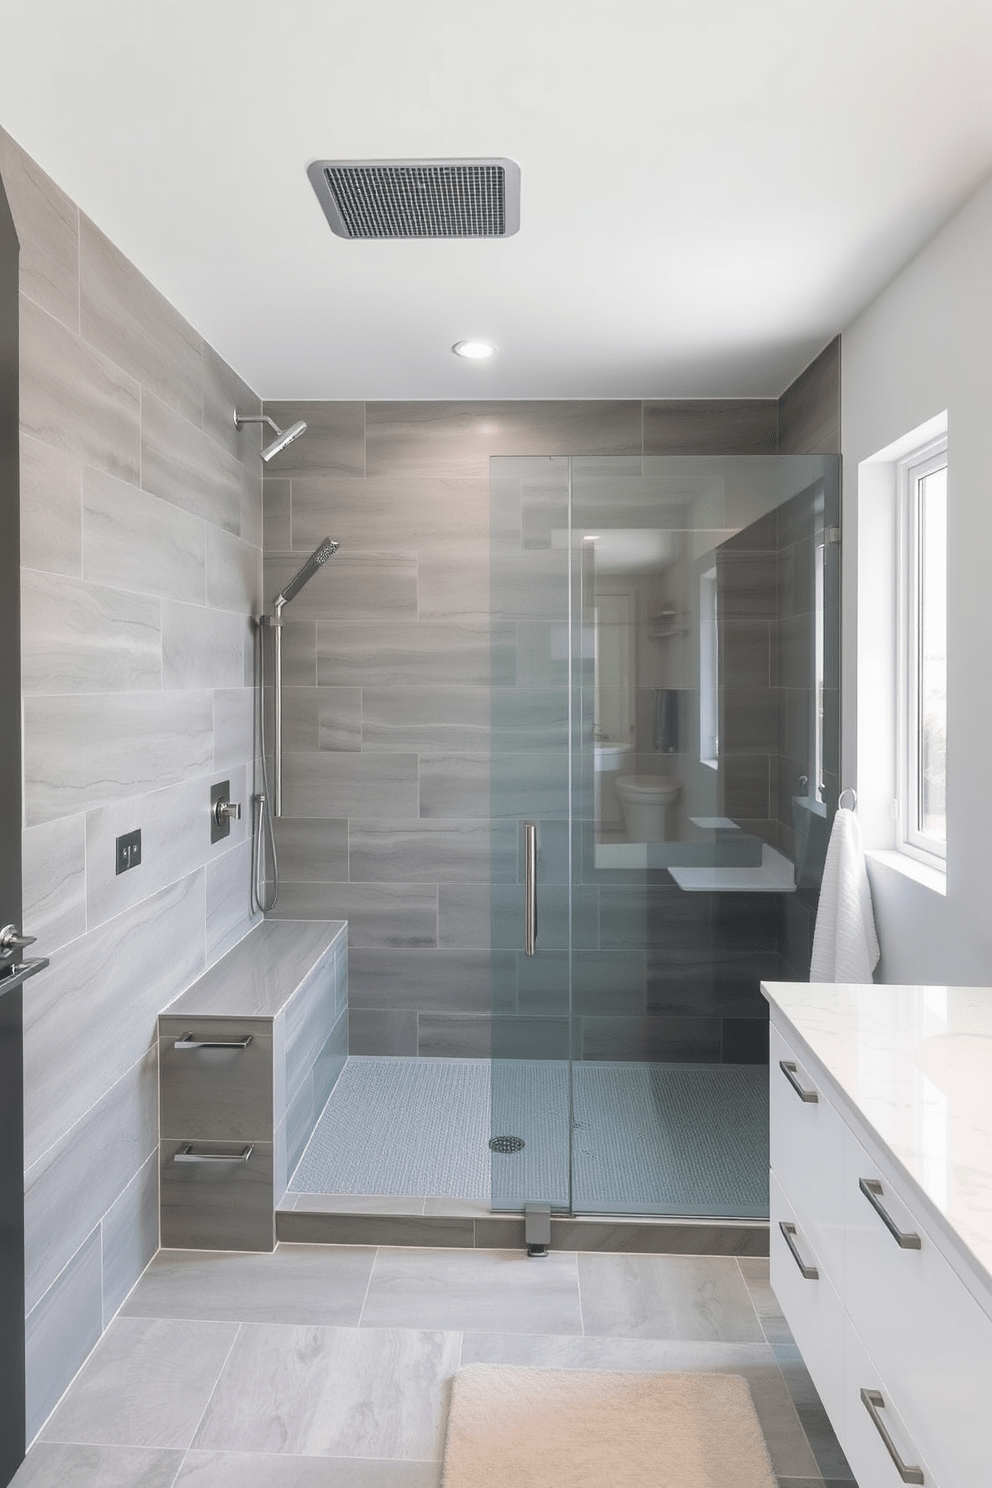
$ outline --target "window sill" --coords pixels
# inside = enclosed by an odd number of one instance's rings
[[[918,861],[903,853],[893,850],[868,849],[865,853],[866,859],[876,862],[901,874],[933,892],[945,897],[947,892],[946,873]]]

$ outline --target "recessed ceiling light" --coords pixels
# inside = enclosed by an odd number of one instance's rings
[[[482,360],[487,359],[494,355],[496,348],[490,343],[479,340],[466,340],[455,343],[451,349],[457,355],[464,358],[474,360]]]

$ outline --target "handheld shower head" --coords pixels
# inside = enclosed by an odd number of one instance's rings
[[[267,462],[306,431],[307,426],[304,421],[298,421],[285,430],[281,429],[271,417],[265,415],[257,416],[241,416],[236,412],[234,418],[236,428],[240,430],[247,423],[267,423],[275,432],[277,437],[261,451],[261,458]]]
[[[274,607],[278,612],[284,605],[292,600],[325,562],[338,550],[339,544],[328,536],[319,545],[296,574],[284,587],[274,601]]]

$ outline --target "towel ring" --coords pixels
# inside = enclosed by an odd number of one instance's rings
[[[853,812],[857,807],[857,792],[852,788],[846,788],[842,790],[838,799],[838,809],[844,809],[844,797],[850,795],[852,799],[850,808]]]

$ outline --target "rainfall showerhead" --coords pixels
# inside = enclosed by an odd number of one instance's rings
[[[277,437],[261,451],[261,458],[267,462],[306,431],[307,426],[304,421],[298,421],[285,430],[281,429],[271,417],[263,415],[259,416],[241,416],[235,412],[234,423],[239,430],[247,423],[267,423],[275,432]]]
[[[328,536],[319,545],[296,574],[284,587],[274,601],[274,607],[278,612],[284,605],[292,600],[325,562],[337,551],[339,544]]]

